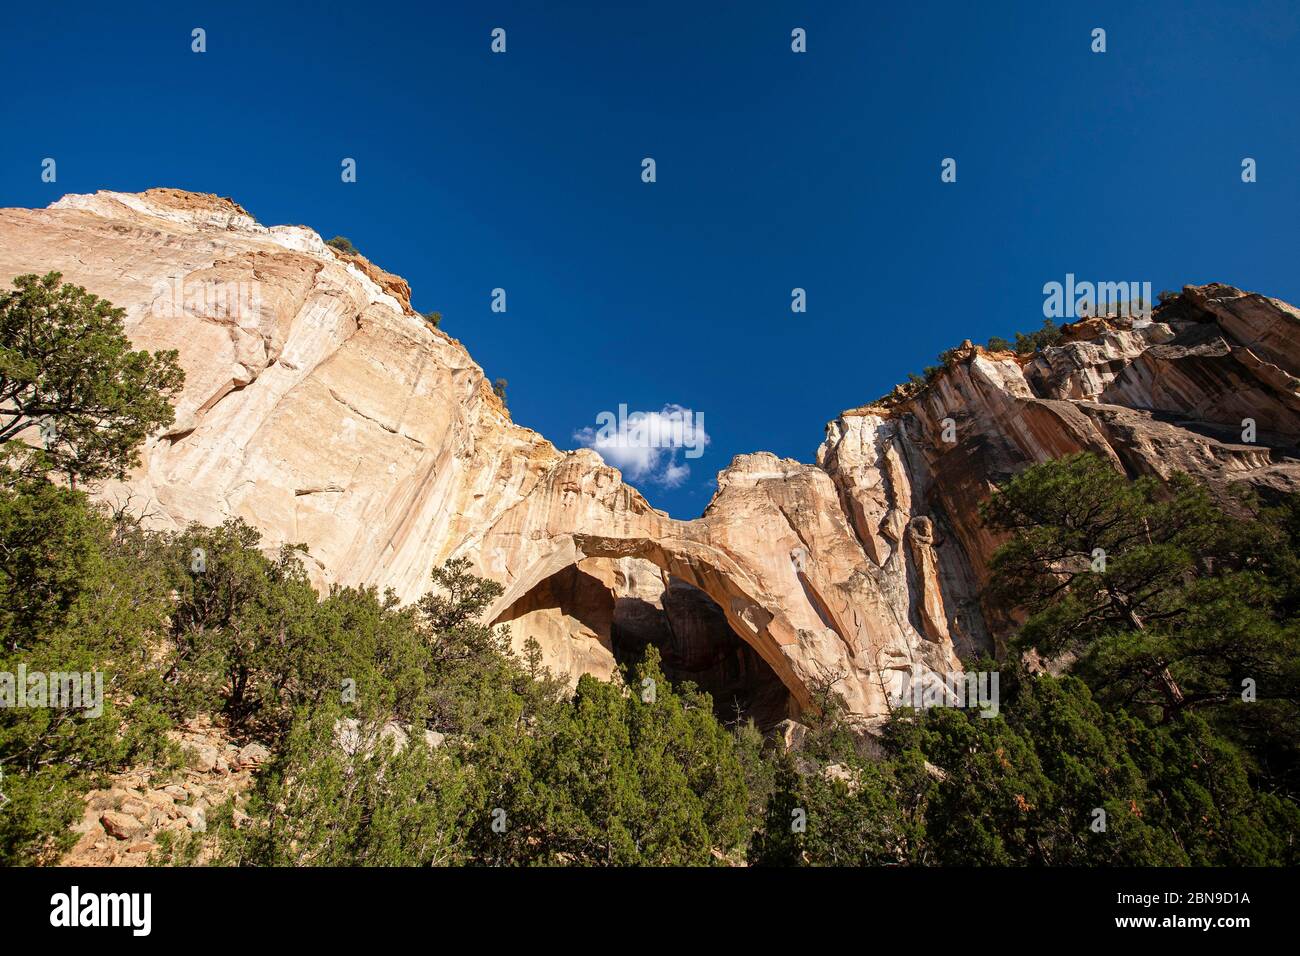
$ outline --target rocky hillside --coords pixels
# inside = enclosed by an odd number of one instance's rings
[[[512,624],[513,639],[538,638],[549,666],[564,673],[610,675],[621,657],[647,642],[661,646],[669,676],[687,677],[768,723],[801,709],[816,684],[831,680],[858,716],[878,717],[906,672],[957,668],[959,657],[992,646],[1001,618],[978,597],[995,541],[979,526],[975,509],[994,484],[1028,464],[1083,449],[1103,454],[1132,475],[1189,471],[1219,485],[1242,480],[1266,492],[1293,489],[1300,477],[1300,312],[1285,303],[1225,286],[1190,287],[1148,320],[1088,319],[1068,327],[1063,342],[1029,358],[965,345],[926,387],[838,415],[811,465],[761,452],[739,456],[718,477],[718,491],[702,518],[679,522],[656,510],[591,450],[561,451],[535,432],[514,424],[465,348],[411,310],[408,284],[357,255],[340,255],[304,226],[261,226],[230,199],[155,188],[144,193],[67,196],[44,210],[0,209],[0,280],[53,270],[127,310],[126,328],[139,347],[177,349],[188,376],[173,428],[151,440],[131,481],[101,490],[168,528],[241,516],[262,530],[266,547],[305,541],[315,582],[378,583],[410,601],[427,589],[431,569],[459,555],[506,588],[488,616]],[[1254,421],[1254,441],[1243,440],[1245,418]]]

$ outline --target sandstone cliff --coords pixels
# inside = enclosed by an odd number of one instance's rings
[[[549,665],[566,674],[612,675],[619,658],[650,642],[662,648],[670,676],[696,678],[728,710],[736,706],[769,723],[801,710],[817,683],[831,681],[859,716],[879,717],[906,672],[952,670],[962,657],[993,645],[979,591],[995,542],[977,523],[975,509],[994,484],[1028,464],[1082,449],[1098,451],[1132,474],[1186,470],[1217,483],[1243,480],[1269,492],[1295,488],[1300,471],[1294,448],[1300,429],[1300,312],[1285,303],[1218,285],[1192,288],[1149,321],[1090,319],[1068,328],[1067,341],[1030,359],[965,346],[927,388],[843,413],[828,425],[814,465],[759,453],[739,456],[718,477],[718,491],[702,518],[680,522],[655,509],[591,450],[566,452],[512,421],[463,346],[412,312],[407,283],[358,256],[340,256],[307,227],[262,227],[230,199],[157,188],[144,193],[68,196],[44,210],[0,209],[0,280],[53,269],[127,310],[126,329],[140,348],[177,348],[188,376],[173,428],[149,441],[142,466],[126,484],[101,491],[169,527],[241,516],[262,530],[266,547],[305,541],[316,583],[378,583],[410,601],[427,589],[431,568],[460,555],[507,588],[488,615],[511,625],[514,640],[537,637]],[[1240,440],[1245,417],[1258,425],[1254,443]]]

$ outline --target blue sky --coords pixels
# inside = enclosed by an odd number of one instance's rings
[[[1087,280],[1150,280],[1155,289],[1219,280],[1300,302],[1296,225],[1300,217],[1300,7],[1293,3],[838,3],[484,3],[386,8],[382,3],[246,4],[10,4],[0,44],[7,79],[0,103],[0,206],[44,206],[65,193],[172,186],[232,196],[266,224],[297,223],[348,237],[376,263],[409,279],[418,310],[436,309],[491,377],[507,377],[513,417],[568,448],[600,412],[679,405],[701,412],[710,441],[672,488],[650,477],[638,483],[653,503],[682,518],[699,515],[732,455],[762,449],[810,462],[828,418],[880,395],[954,343],[1041,325],[1043,284],[1071,272]],[[58,183],[40,182],[42,158],[58,159]],[[807,314],[790,312],[791,288],[807,289]],[[357,183],[340,182],[341,158],[357,158]],[[940,183],[942,158],[958,160],[957,183]],[[792,28],[807,29],[808,53],[790,52]],[[507,30],[507,53],[489,52],[492,28]],[[1092,28],[1107,29],[1107,53],[1090,52]],[[1241,183],[1242,158],[1258,161],[1258,182]],[[190,52],[192,28],[207,30],[207,53]],[[490,311],[494,287],[507,289],[508,312]],[[641,160],[656,159],[657,183],[641,182]]]

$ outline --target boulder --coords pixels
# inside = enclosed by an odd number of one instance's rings
[[[107,811],[100,816],[100,822],[107,834],[119,840],[127,840],[139,835],[146,829],[145,824],[135,817],[120,811]]]
[[[184,820],[191,829],[197,832],[205,832],[207,827],[206,820],[206,809],[202,806],[178,806],[177,809],[180,814],[180,818]]]
[[[239,750],[236,761],[239,768],[244,768],[260,766],[270,760],[272,754],[265,746],[259,743],[250,743]]]
[[[186,758],[187,766],[201,773],[207,773],[215,771],[221,758],[221,754],[217,747],[205,742],[191,741],[181,745]]]

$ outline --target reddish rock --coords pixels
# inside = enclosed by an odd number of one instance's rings
[[[117,811],[108,811],[100,816],[100,823],[108,834],[118,840],[126,840],[138,835],[144,831],[145,825],[139,820],[125,813]]]

